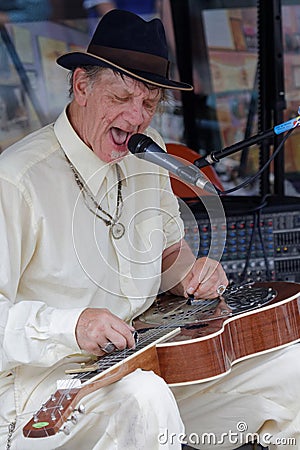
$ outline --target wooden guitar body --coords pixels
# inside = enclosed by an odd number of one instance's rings
[[[211,300],[204,300],[187,302],[186,299],[167,295],[157,299],[151,308],[135,321],[135,326],[138,331],[139,339],[135,349],[117,351],[98,360],[89,365],[78,365],[66,375],[65,385],[59,386],[54,394],[41,408],[23,428],[23,436],[35,438],[49,436],[58,432],[84,396],[102,387],[117,381],[138,368],[155,371],[158,375],[162,376],[169,385],[180,385],[204,382],[219,377],[225,376],[238,361],[293,344],[300,340],[300,284],[285,282],[262,282],[227,289],[222,297]]]
[[[222,307],[222,299],[218,305],[213,317],[207,317],[182,328],[180,333],[166,342],[156,345],[161,375],[170,385],[186,384],[202,382],[218,377],[223,376],[231,370],[233,364],[241,360],[285,346],[300,340],[300,284],[277,282],[270,283],[255,283],[255,287],[265,287],[272,286],[276,293],[269,303],[261,307],[231,315],[226,306],[226,302]]]

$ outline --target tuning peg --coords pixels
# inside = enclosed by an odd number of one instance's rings
[[[74,424],[74,425],[78,423],[78,416],[77,411],[73,413],[68,420],[69,421],[73,424]]]
[[[70,432],[70,428],[69,426],[65,424],[59,431],[64,433],[65,435],[69,435],[71,431]]]
[[[76,411],[80,414],[85,414],[86,412],[85,406],[82,404],[80,404],[75,410],[74,408],[74,412]]]

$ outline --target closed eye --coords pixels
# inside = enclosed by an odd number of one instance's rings
[[[129,98],[130,97],[125,96],[127,97],[120,97],[116,96],[114,97],[116,101],[121,102],[127,102]]]

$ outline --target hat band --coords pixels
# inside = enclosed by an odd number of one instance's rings
[[[101,58],[101,57],[107,59],[116,64],[131,69],[140,71],[149,72],[161,76],[168,78],[169,61],[162,57],[146,53],[130,50],[113,48],[93,44],[88,47],[87,52]]]

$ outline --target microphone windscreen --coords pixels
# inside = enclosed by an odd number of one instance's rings
[[[130,152],[134,154],[137,153],[141,153],[145,151],[148,145],[149,145],[153,142],[152,139],[145,135],[140,133],[138,133],[131,136],[128,142],[128,148]]]

